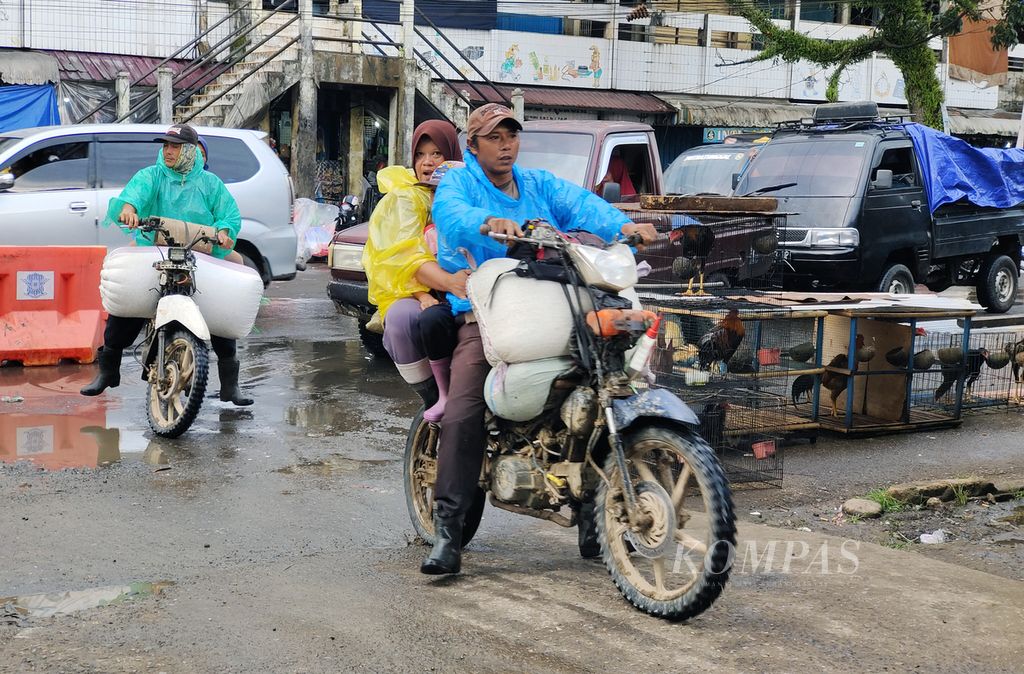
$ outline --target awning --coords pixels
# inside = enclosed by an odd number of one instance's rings
[[[984,110],[949,108],[948,115],[951,134],[960,135],[989,135],[1015,138],[1019,131],[1021,123],[1021,113],[1010,112],[1003,110]]]
[[[57,61],[53,57],[43,53],[10,49],[0,49],[0,84],[12,85],[16,84],[35,85],[59,82],[59,70]]]
[[[517,88],[523,90],[525,106],[537,108],[553,108],[621,112],[656,115],[674,114],[676,109],[654,95],[643,93],[600,90],[589,88],[567,88],[536,86],[486,85],[476,84],[479,93],[472,87],[464,83],[454,86],[448,85],[450,89],[465,92],[473,103],[492,102],[500,102],[511,99],[512,91]]]
[[[703,96],[698,97],[670,94],[660,94],[660,98],[673,106],[679,113],[677,125],[712,127],[724,126],[760,128],[787,121],[795,121],[812,115],[815,105],[792,103],[784,100],[766,99],[762,101],[737,101],[733,99]]]

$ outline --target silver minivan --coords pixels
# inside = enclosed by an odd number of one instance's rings
[[[97,124],[43,127],[0,132],[0,245],[104,245],[112,248],[127,245],[129,238],[117,227],[102,225],[109,202],[139,169],[155,163],[159,146],[153,139],[167,131],[165,125],[131,124]],[[253,130],[200,127],[195,128],[208,145],[210,171],[222,179],[238,204],[243,221],[236,248],[248,265],[258,270],[266,283],[273,279],[290,279],[296,276],[297,238],[291,222],[293,193],[287,170],[265,140],[267,133]]]

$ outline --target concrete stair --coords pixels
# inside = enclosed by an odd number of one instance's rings
[[[255,125],[273,99],[281,95],[299,81],[299,47],[297,43],[289,46],[275,58],[275,53],[283,47],[297,30],[297,26],[293,26],[272,38],[190,98],[187,103],[176,107],[173,118],[180,123],[207,105],[206,109],[191,118],[191,123],[197,125],[243,128]],[[432,73],[419,63],[416,78],[417,91],[458,128],[465,129],[469,112],[468,107],[442,83],[431,79]],[[314,53],[321,51],[321,44],[314,42]],[[335,49],[339,44],[335,42],[324,45]],[[261,40],[253,35],[252,40]]]

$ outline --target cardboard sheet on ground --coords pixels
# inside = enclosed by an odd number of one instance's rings
[[[906,400],[906,375],[871,375],[855,377],[854,400],[853,412],[891,421],[900,421]],[[866,372],[896,369],[885,360],[885,354],[891,349],[898,347],[909,348],[911,333],[909,326],[893,322],[862,319],[857,321],[857,332],[864,336],[865,346],[874,345],[875,357],[867,363],[858,363],[858,372]],[[826,316],[825,321],[822,362],[827,365],[838,353],[848,354],[850,336],[850,319],[839,316]],[[824,415],[831,414],[829,391],[823,387],[820,399],[820,413]],[[846,396],[846,392],[838,398],[840,416],[845,413]]]

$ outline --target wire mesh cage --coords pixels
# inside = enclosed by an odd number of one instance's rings
[[[810,418],[810,409],[794,401],[794,382],[804,373],[816,371],[815,334],[818,316],[721,297],[698,302],[691,298],[650,300],[644,308],[662,313],[663,323],[650,365],[655,385],[670,390],[693,407],[701,420],[700,432],[718,454],[734,482],[759,482],[780,486],[783,476],[783,441],[794,435],[814,436],[817,426]]]
[[[824,370],[820,377],[818,419],[824,429],[848,433],[871,433],[947,426],[959,423],[961,410],[957,397],[961,392],[956,383],[962,370],[963,352],[959,344],[951,346],[950,335],[931,334],[916,328],[916,322],[866,314],[858,316],[829,315],[824,321],[822,351]]]
[[[1002,407],[1019,400],[1021,391],[1016,390],[1024,385],[1019,379],[1024,379],[1024,336],[1014,332],[970,332],[968,339],[968,348],[964,358],[962,333],[936,333],[928,335],[921,348],[929,348],[936,356],[935,372],[928,371],[929,378],[921,380],[920,386],[915,382],[914,398],[918,405],[948,410],[955,408],[957,400],[957,384],[962,375],[964,383],[961,405],[964,412],[973,412]]]
[[[779,245],[779,232],[785,225],[786,215],[771,213],[713,213],[639,209],[632,209],[627,213],[634,222],[652,224],[664,236],[637,254],[638,262],[647,262],[651,267],[650,274],[642,280],[643,287],[654,285],[679,286],[674,291],[702,295],[721,295],[735,291],[730,289],[740,287],[753,290],[776,290],[782,287],[783,253]]]

